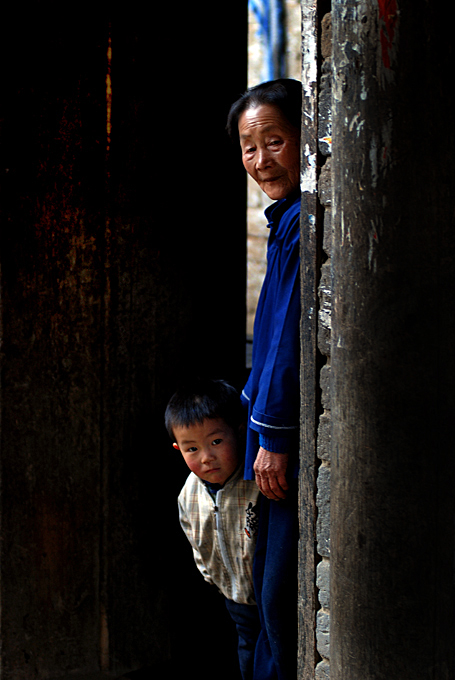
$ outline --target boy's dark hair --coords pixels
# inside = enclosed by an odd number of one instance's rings
[[[301,126],[302,106],[302,85],[298,80],[284,78],[271,81],[265,82],[248,89],[237,101],[232,104],[228,116],[226,128],[229,135],[234,141],[238,141],[238,126],[239,118],[245,110],[262,105],[272,105],[277,107],[288,121],[296,128],[300,131]]]
[[[223,380],[205,379],[198,379],[193,382],[178,389],[170,399],[165,412],[165,424],[169,435],[173,440],[174,436],[173,431],[174,427],[188,427],[208,419],[222,418],[231,427],[236,430],[244,418],[242,405],[237,390]]]

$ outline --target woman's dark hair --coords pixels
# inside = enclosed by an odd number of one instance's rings
[[[266,104],[276,106],[282,113],[290,123],[300,131],[301,126],[302,94],[302,86],[299,81],[292,79],[278,79],[271,81],[265,82],[248,89],[231,107],[228,116],[226,128],[231,139],[238,141],[238,126],[239,118],[245,110]]]
[[[237,390],[223,380],[205,379],[196,379],[195,381],[178,389],[168,403],[165,413],[165,425],[171,440],[174,436],[173,431],[174,427],[188,427],[208,419],[222,418],[232,429],[237,429],[244,419],[243,408]]]

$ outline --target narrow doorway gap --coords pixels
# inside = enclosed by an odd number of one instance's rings
[[[246,333],[246,368],[251,370],[251,361],[254,319],[258,299],[265,273],[268,232],[264,215],[264,211],[273,201],[266,196],[249,176],[247,182],[247,280],[246,303],[247,312]],[[282,31],[285,39],[283,65],[285,77],[301,80],[301,35],[300,0],[283,0]],[[266,39],[261,29],[257,14],[254,10],[254,4],[251,0],[248,4],[248,72],[247,83],[248,87],[254,86],[270,77],[269,64],[270,45],[266,45]],[[281,77],[277,71],[271,78]]]

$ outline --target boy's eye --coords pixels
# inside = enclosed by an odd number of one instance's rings
[[[193,446],[194,447],[189,447],[188,450],[188,452],[195,452],[197,451],[197,447]]]
[[[213,440],[212,445],[219,445],[222,441],[222,439],[220,438]]]

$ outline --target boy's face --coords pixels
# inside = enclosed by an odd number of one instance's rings
[[[172,446],[181,452],[186,463],[192,472],[205,481],[222,485],[233,473],[239,464],[239,436],[222,418],[205,419],[201,424],[197,423],[188,427],[174,427],[174,434],[176,441]]]

